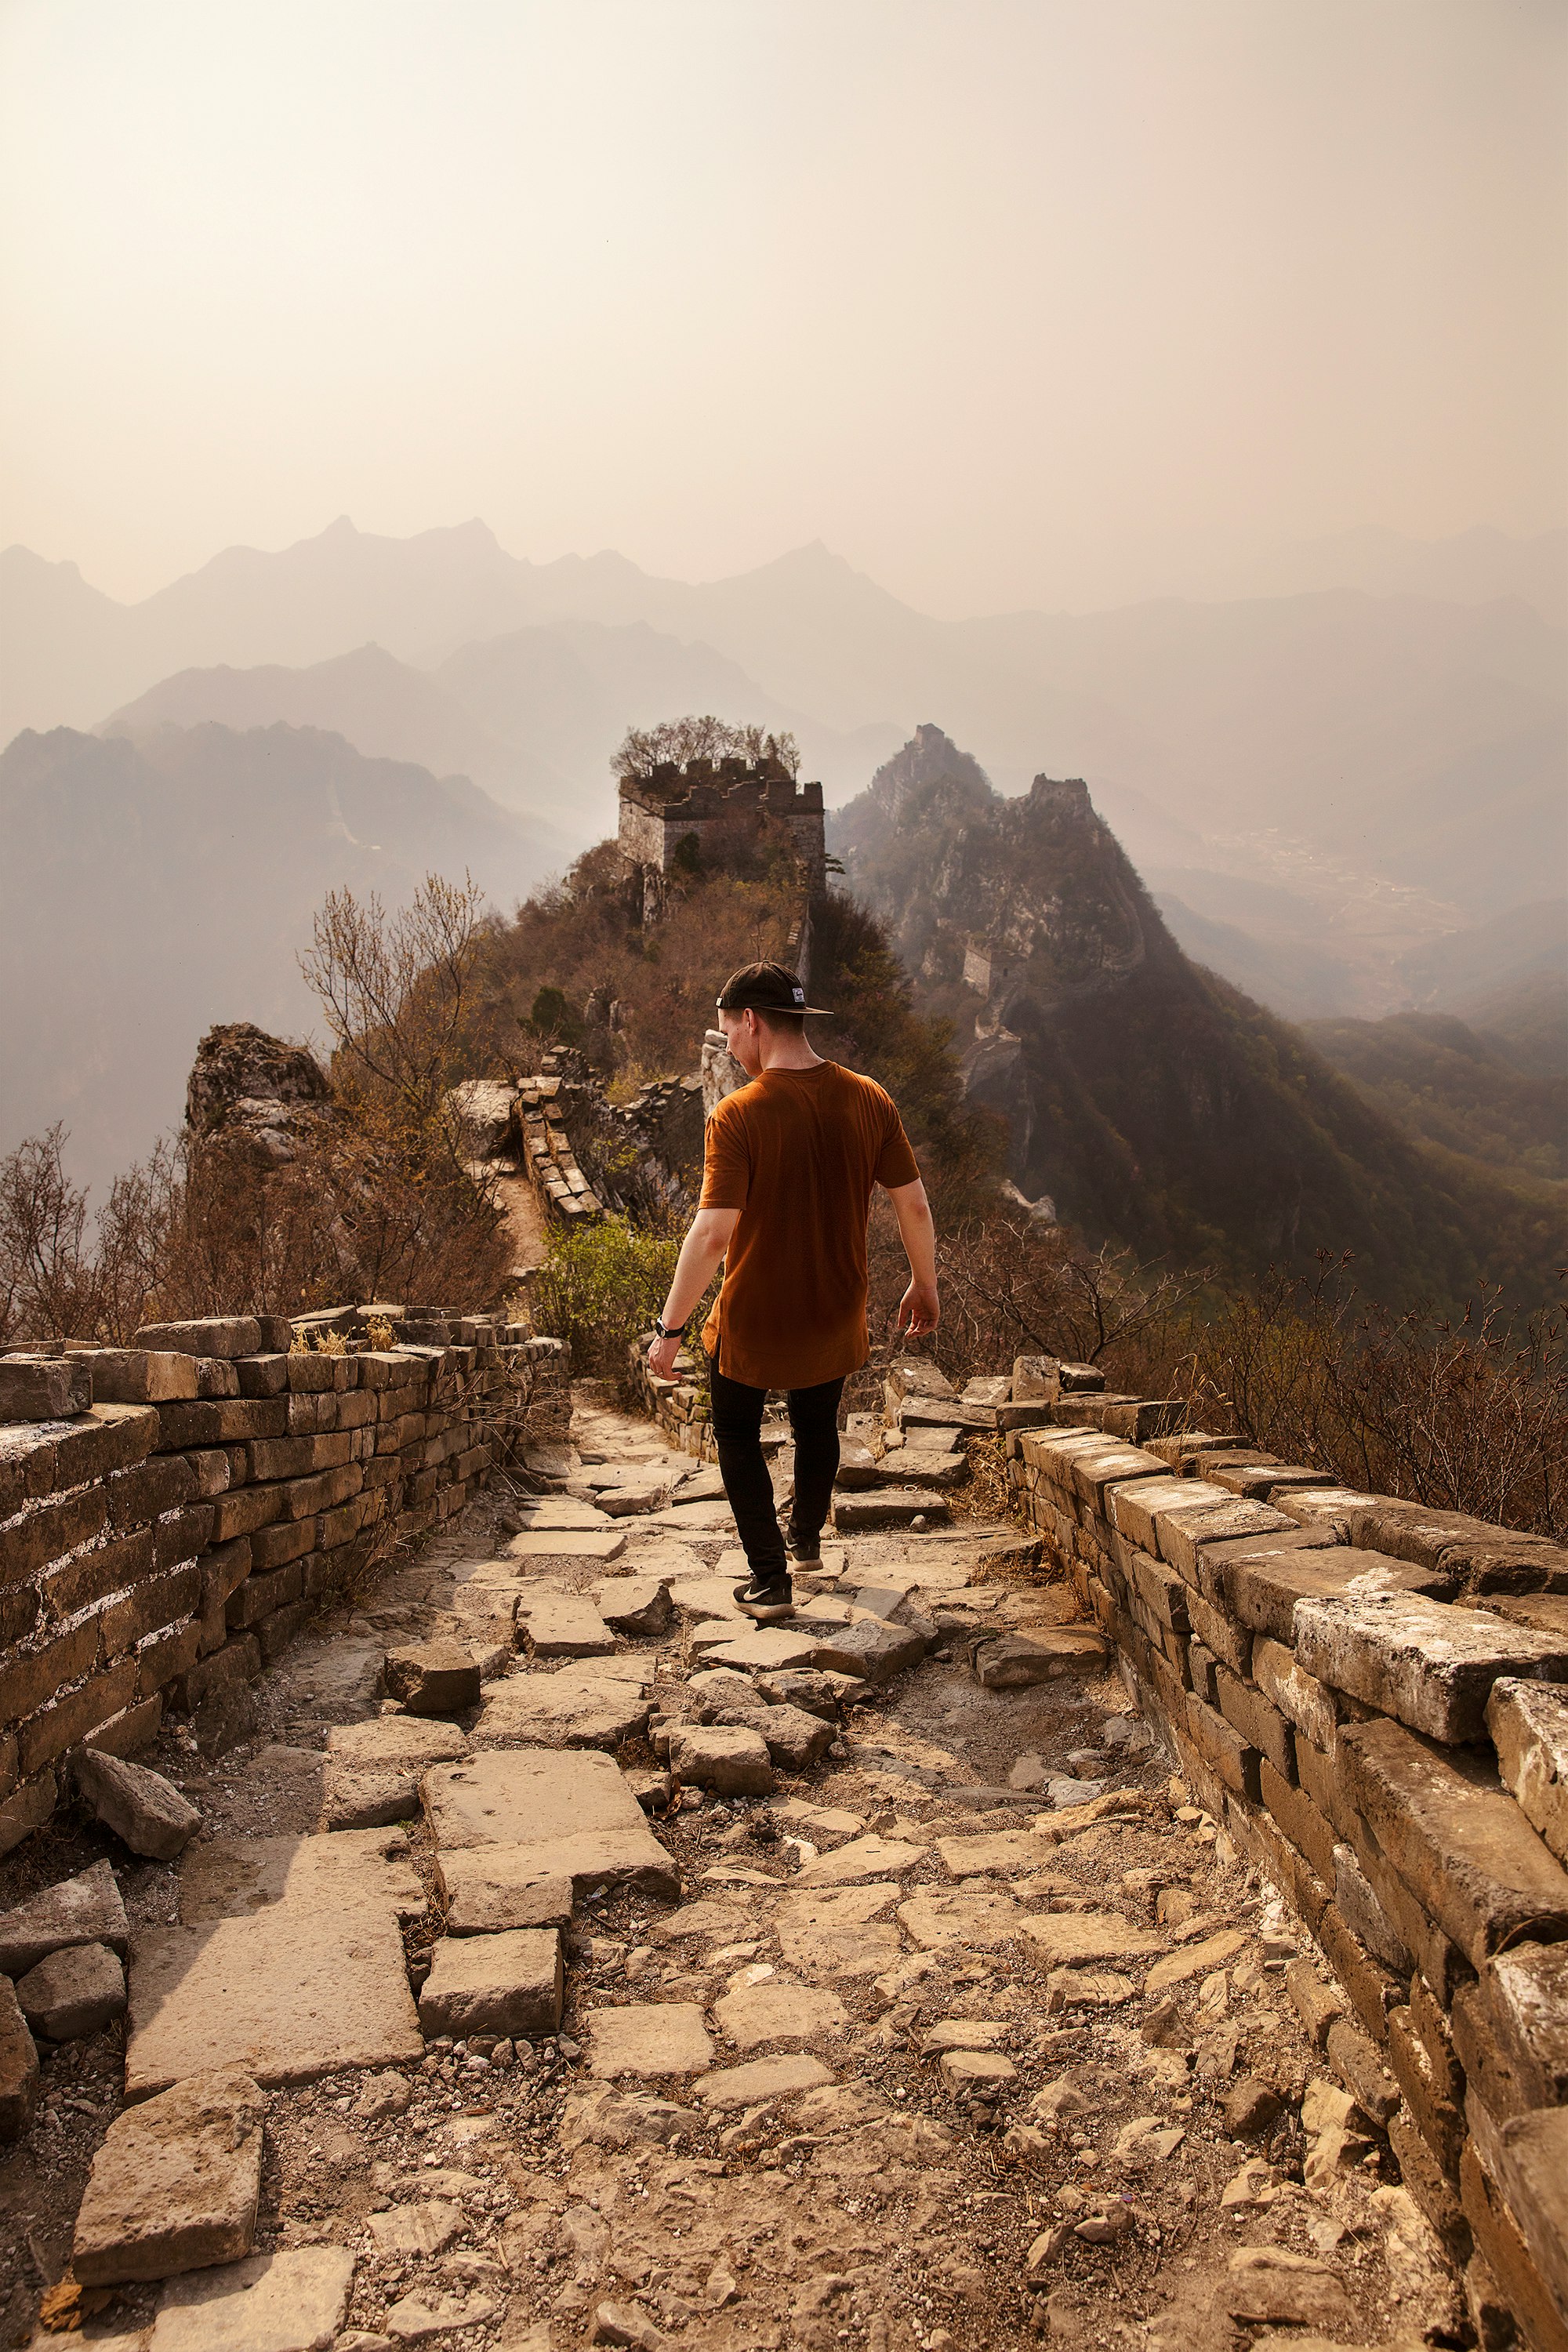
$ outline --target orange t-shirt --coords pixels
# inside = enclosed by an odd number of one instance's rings
[[[856,1370],[868,1360],[868,1221],[873,1184],[894,1188],[917,1181],[920,1171],[892,1099],[875,1081],[827,1061],[805,1069],[770,1069],[720,1101],[707,1125],[701,1207],[741,1210],[727,1255],[723,1285],[702,1336],[723,1375],[750,1386],[780,1389],[807,1388]]]

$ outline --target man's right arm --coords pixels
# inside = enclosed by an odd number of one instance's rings
[[[935,1330],[941,1316],[937,1287],[934,1222],[922,1181],[918,1178],[909,1183],[889,1188],[889,1198],[894,1209],[912,1276],[898,1309],[897,1328],[917,1338]]]

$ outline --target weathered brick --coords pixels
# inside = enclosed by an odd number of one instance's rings
[[[315,1602],[309,1599],[301,1599],[279,1609],[259,1622],[256,1630],[263,1658],[268,1664],[274,1663],[312,1613]]]
[[[1213,1771],[1236,1795],[1259,1801],[1258,1773],[1259,1753],[1219,1714],[1194,1693],[1188,1693],[1185,1708],[1189,1736]]]
[[[132,1757],[150,1745],[157,1734],[162,1720],[163,1706],[162,1696],[155,1693],[139,1697],[117,1714],[109,1717],[89,1735],[83,1745],[96,1751],[120,1757]]]
[[[1536,1681],[1504,1678],[1493,1685],[1485,1717],[1497,1752],[1500,1775],[1531,1824],[1560,1860],[1568,1859],[1568,1686],[1543,1685]]]
[[[236,1488],[214,1501],[213,1542],[222,1544],[242,1536],[252,1535],[279,1518],[283,1509],[284,1491],[281,1487],[251,1486]]]
[[[0,1653],[16,1646],[27,1638],[39,1620],[41,1605],[37,1588],[32,1584],[0,1586]]]
[[[136,1696],[136,1665],[133,1658],[126,1658],[95,1675],[78,1689],[52,1701],[18,1727],[18,1748],[21,1769],[25,1776],[33,1776],[85,1738],[88,1733],[127,1706]]]
[[[22,1840],[47,1823],[53,1812],[58,1793],[55,1773],[47,1771],[35,1780],[18,1788],[0,1806],[0,1857],[13,1850]]]
[[[32,1652],[0,1666],[0,1723],[14,1724],[36,1712],[61,1685],[71,1683],[92,1668],[99,1655],[100,1632],[96,1619],[88,1619]]]
[[[285,1353],[253,1355],[237,1360],[235,1367],[238,1381],[239,1393],[245,1398],[262,1399],[279,1396],[288,1391],[288,1359]]]
[[[253,1354],[261,1344],[261,1326],[254,1316],[215,1317],[151,1324],[140,1328],[133,1336],[138,1347],[172,1349],[197,1358],[230,1359]]]
[[[216,1517],[216,1507],[211,1502],[191,1505],[160,1520],[153,1529],[156,1564],[161,1570],[195,1559],[210,1546]]]
[[[197,1660],[170,1687],[168,1703],[183,1715],[192,1712],[212,1692],[230,1689],[257,1678],[261,1669],[260,1651],[254,1636],[247,1633],[236,1636],[221,1649]]]
[[[1277,1772],[1289,1781],[1295,1779],[1292,1727],[1255,1685],[1242,1681],[1223,1665],[1216,1665],[1216,1687],[1219,1708],[1226,1720],[1238,1731],[1245,1741],[1270,1761]]]
[[[110,1477],[105,1484],[110,1526],[118,1532],[140,1526],[195,1498],[196,1478],[186,1456],[158,1455]]]
[[[1568,1944],[1521,1943],[1483,1965],[1476,1979],[1458,1990],[1451,2008],[1456,2056],[1490,2113],[1500,2120],[1541,2106],[1568,2105]]]
[[[367,1391],[352,1391],[337,1399],[336,1427],[343,1431],[358,1430],[375,1426],[377,1419],[377,1398],[374,1392]]]
[[[1401,2168],[1403,2184],[1428,2222],[1455,2268],[1464,2270],[1473,2252],[1473,2235],[1457,2194],[1430,2144],[1410,2112],[1392,2117],[1388,2128],[1389,2144]]]
[[[334,1389],[333,1358],[312,1351],[289,1354],[287,1360],[288,1386],[292,1393],[315,1393]]]
[[[1333,1694],[1301,1667],[1290,1649],[1265,1635],[1255,1636],[1252,1646],[1252,1676],[1262,1692],[1287,1719],[1324,1752],[1331,1755],[1337,1734],[1337,1719]]]
[[[253,1573],[227,1597],[226,1616],[230,1628],[242,1630],[253,1627],[264,1617],[300,1596],[303,1587],[300,1564],[297,1561],[267,1573]]]
[[[152,1574],[154,1557],[153,1530],[144,1528],[84,1552],[47,1572],[39,1583],[45,1607],[55,1622],[62,1622],[89,1606]]]
[[[1568,1935],[1568,1876],[1510,1798],[1472,1760],[1436,1748],[1397,1723],[1376,1718],[1341,1728],[1337,1754],[1355,1802],[1385,1856],[1419,1903],[1478,1969],[1490,1954],[1526,1937],[1555,1940]]]
[[[1409,1978],[1415,1962],[1411,1948],[1395,1926],[1363,1867],[1355,1849],[1342,1842],[1334,1847],[1332,1882],[1337,1907],[1359,1942],[1382,1964],[1402,1978]]]
[[[203,1653],[201,1621],[192,1619],[182,1624],[170,1626],[152,1636],[136,1654],[138,1698],[145,1701],[192,1670]]]
[[[39,1423],[61,1420],[88,1408],[93,1400],[85,1360],[77,1355],[45,1358],[13,1356],[0,1359],[0,1423]]]
[[[291,1394],[287,1399],[286,1427],[289,1436],[306,1435],[336,1429],[340,1401],[331,1392]]]
[[[337,1506],[360,1491],[363,1482],[363,1472],[359,1465],[349,1463],[338,1468],[320,1472],[310,1476],[281,1482],[277,1490],[283,1498],[283,1514],[292,1519],[303,1518]]]
[[[195,1366],[189,1357],[177,1353],[131,1349],[100,1349],[83,1360],[90,1369],[93,1401],[147,1405],[196,1398],[200,1390]]]
[[[1299,1601],[1294,1617],[1294,1649],[1302,1666],[1319,1679],[1436,1739],[1450,1744],[1471,1743],[1485,1737],[1485,1710],[1491,1685],[1502,1675],[1552,1682],[1568,1675],[1568,1649],[1546,1636],[1472,1609],[1451,1607],[1411,1592],[1353,1591]]]
[[[1320,1878],[1331,1887],[1335,1874],[1334,1852],[1337,1840],[1331,1826],[1304,1790],[1289,1784],[1265,1756],[1259,1767],[1260,1800],[1291,1843],[1303,1854]]]
[[[370,1506],[370,1497],[361,1494],[332,1510],[323,1513],[317,1523],[318,1543],[321,1550],[329,1551],[352,1539],[364,1523]]]
[[[1163,1624],[1183,1634],[1192,1631],[1188,1612],[1188,1586],[1176,1570],[1136,1549],[1131,1555],[1131,1571],[1140,1597]]]
[[[1387,2011],[1399,2003],[1403,1988],[1398,1980],[1368,1955],[1345,1923],[1335,1904],[1328,1904],[1317,1930],[1318,1939],[1335,1977],[1366,2030],[1380,2045],[1387,2041]]]
[[[16,1581],[37,1574],[44,1565],[91,1540],[102,1531],[107,1520],[107,1504],[101,1490],[92,1489],[35,1507],[0,1529],[0,1583]]]
[[[199,1449],[181,1457],[187,1462],[193,1475],[195,1497],[204,1500],[210,1500],[227,1491],[234,1483],[229,1454],[224,1448]]]
[[[1477,2245],[1532,2352],[1568,2352],[1568,2289],[1558,2292],[1543,2272],[1532,2226],[1540,2217],[1531,2210],[1522,2218],[1514,2210],[1516,2200],[1524,2201],[1516,2182],[1493,2182],[1472,2139],[1467,2142],[1461,2158],[1459,2195]],[[1548,2249],[1558,2270],[1568,2257],[1568,2228],[1559,2213],[1554,2219],[1555,2242]],[[1560,2195],[1562,2180],[1568,2179],[1568,2151],[1553,2150]]]
[[[193,1560],[164,1574],[155,1575],[100,1612],[103,1658],[115,1658],[151,1633],[190,1617],[201,1605],[202,1572],[199,1564]]]
[[[281,1519],[258,1531],[251,1538],[253,1571],[266,1571],[280,1567],[316,1548],[316,1527],[314,1519],[304,1518],[294,1521]]]
[[[1402,2095],[1420,2132],[1444,2173],[1456,2181],[1466,2126],[1459,2102],[1463,2092],[1462,2079],[1452,2086],[1440,2080],[1425,2047],[1414,2029],[1407,2008],[1394,2008],[1388,2014],[1388,2062]]]
[[[1238,1675],[1247,1675],[1249,1671],[1254,1635],[1220,1608],[1214,1607],[1194,1586],[1185,1585],[1188,1622],[1192,1633],[1202,1641],[1208,1651]]]
[[[258,1480],[291,1480],[323,1470],[341,1466],[350,1460],[352,1448],[350,1435],[339,1431],[258,1442],[249,1448],[251,1477]]]
[[[1289,1646],[1295,1647],[1294,1621],[1296,1607],[1302,1601],[1383,1592],[1425,1593],[1442,1580],[1433,1570],[1337,1545],[1322,1549],[1263,1549],[1225,1560],[1220,1580],[1226,1606],[1242,1623]]]

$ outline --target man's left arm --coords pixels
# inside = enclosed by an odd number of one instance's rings
[[[742,1211],[738,1209],[699,1209],[684,1239],[660,1319],[673,1336],[654,1341],[648,1355],[649,1370],[658,1377],[669,1379],[681,1341],[680,1329],[699,1304],[728,1248]]]

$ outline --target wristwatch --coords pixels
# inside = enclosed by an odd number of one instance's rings
[[[656,1338],[659,1339],[679,1339],[683,1336],[686,1327],[685,1323],[672,1328],[665,1326],[661,1319],[656,1318],[654,1327]]]

